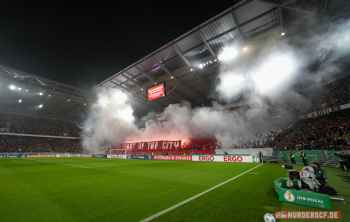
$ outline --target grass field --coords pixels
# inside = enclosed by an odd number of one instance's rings
[[[268,164],[205,162],[166,161],[154,160],[127,160],[84,158],[39,158],[37,159],[0,159],[0,221],[141,221],[214,187],[228,180],[228,182],[176,208],[157,217],[151,221],[263,221],[262,217],[265,213],[280,210],[294,209],[295,205],[290,206],[280,204],[272,182],[279,177],[286,177],[286,170],[277,164]],[[349,188],[349,184],[344,182],[345,190]]]

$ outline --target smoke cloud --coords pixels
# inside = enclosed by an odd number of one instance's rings
[[[227,103],[244,102],[251,105],[251,109],[232,112],[224,109],[219,103],[213,102],[213,107],[191,107],[189,102],[184,101],[179,104],[172,104],[165,108],[162,113],[150,113],[146,116],[138,120],[134,119],[131,106],[128,102],[126,94],[117,89],[100,89],[97,93],[97,98],[91,107],[83,125],[84,146],[91,152],[97,151],[99,147],[105,144],[118,144],[124,142],[134,142],[164,140],[180,140],[185,141],[192,137],[217,138],[222,148],[228,148],[235,144],[241,145],[242,138],[254,145],[258,145],[262,141],[272,139],[276,133],[281,132],[286,123],[281,123],[277,120],[276,115],[289,116],[296,114],[297,110],[304,113],[312,108],[311,99],[314,95],[301,94],[295,86],[306,81],[312,89],[322,87],[318,80],[326,76],[337,74],[342,70],[339,60],[349,55],[350,50],[350,23],[346,21],[333,25],[328,31],[304,39],[299,46],[293,46],[285,42],[278,43],[273,46],[265,48],[253,56],[246,57],[244,63],[240,58],[240,53],[245,53],[242,45],[227,45],[219,55],[220,69],[216,90],[221,100]]]

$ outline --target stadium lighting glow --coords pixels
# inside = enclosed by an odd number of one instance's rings
[[[18,88],[18,90],[21,90],[21,88]]]
[[[42,103],[40,106],[39,104],[39,108],[42,108],[43,107]]]
[[[286,34],[283,32],[282,31],[281,36],[284,36]]]
[[[42,95],[44,94],[40,92],[40,95]]]
[[[86,106],[86,103],[83,104]]]
[[[170,77],[173,79],[173,76]]]
[[[199,67],[201,70],[203,68],[203,64],[200,64]]]
[[[216,60],[218,59],[214,59],[214,62],[218,61]]]
[[[70,99],[67,100],[70,101]]]
[[[140,89],[143,90],[143,88]]]
[[[238,55],[238,54],[237,50],[233,47],[228,47],[224,48],[222,52],[219,55],[219,60],[224,62],[228,62],[234,60]]]
[[[283,87],[283,82],[287,82],[287,80],[291,77],[295,70],[296,63],[294,58],[288,54],[278,54],[268,58],[266,62],[261,66],[260,66],[255,74],[253,74],[253,78],[259,91],[264,94],[273,92],[277,87]],[[289,87],[289,85],[286,86]]]
[[[28,92],[27,88],[26,91]]]
[[[245,51],[248,49],[245,47],[242,49]]]
[[[23,102],[21,101],[23,100],[19,100],[19,103]]]
[[[13,90],[16,88],[14,85],[10,85],[9,87],[12,91]]]
[[[192,73],[193,69],[193,68],[191,68],[190,70]]]
[[[48,96],[51,97],[51,95]]]

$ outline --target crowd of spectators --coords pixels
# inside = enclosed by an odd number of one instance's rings
[[[0,128],[9,128],[9,132],[12,133],[30,134],[43,135],[61,136],[78,137],[80,136],[80,130],[76,124],[70,121],[66,121],[55,119],[40,117],[19,114],[15,114],[7,113],[0,112]]]
[[[184,143],[181,148],[184,150],[209,149],[218,149],[218,143],[217,139],[213,138],[191,138],[189,142],[184,142]]]
[[[270,124],[267,122],[261,125],[256,125],[250,128],[246,129],[238,135],[234,136],[232,140],[229,144],[224,145],[225,147],[236,148],[272,148],[286,137],[293,129],[293,124],[279,125]]]
[[[340,150],[346,148],[350,145],[350,116],[345,116],[343,117],[338,117],[331,119],[322,118],[318,119],[313,119],[308,123],[302,124],[295,135],[290,138],[288,138],[282,146],[283,149],[318,150]]]
[[[78,152],[82,152],[81,140],[71,139],[72,140],[64,139],[49,138],[31,137],[6,136],[5,136],[0,136],[0,153],[35,153],[44,152],[55,153]]]
[[[323,94],[321,94],[321,103],[322,101],[325,106],[332,107],[350,103],[350,76],[346,76],[346,77],[341,78],[334,81],[326,85],[326,90],[323,90]]]

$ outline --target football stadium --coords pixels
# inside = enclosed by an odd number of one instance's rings
[[[159,48],[155,48],[147,55],[128,66],[109,74],[108,78],[92,87],[75,86],[2,64],[0,59],[0,211],[0,221],[233,221],[271,222],[280,221],[350,221],[350,171],[350,3],[344,0],[241,0]]]

